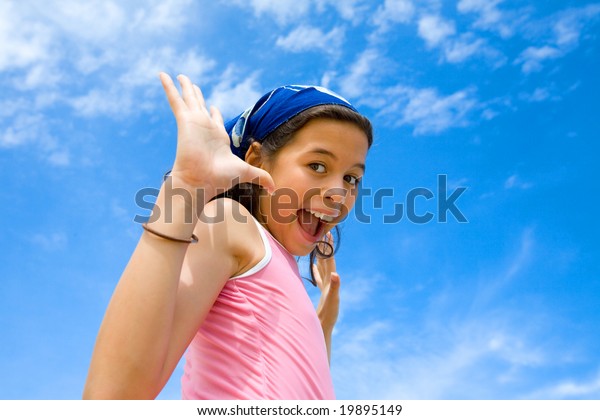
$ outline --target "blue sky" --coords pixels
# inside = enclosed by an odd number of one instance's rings
[[[204,89],[207,99],[230,117],[246,108],[266,91],[283,84],[322,84],[346,96],[374,122],[376,138],[368,159],[363,187],[393,191],[378,207],[368,195],[362,196],[370,224],[351,217],[345,222],[338,266],[343,281],[342,308],[334,339],[332,371],[339,399],[443,399],[600,398],[600,267],[597,210],[600,203],[596,167],[600,149],[597,99],[600,95],[600,3],[576,1],[461,0],[457,1],[269,0],[196,1],[178,0],[23,2],[0,1],[0,173],[5,181],[0,192],[0,331],[0,399],[79,399],[97,331],[111,293],[142,231],[132,218],[144,212],[133,201],[138,189],[157,186],[174,158],[176,127],[157,78],[157,72],[186,73]],[[405,217],[392,225],[383,221],[413,188],[430,188],[436,199],[417,199],[416,214],[434,213],[434,221],[416,225]],[[448,195],[458,187],[468,188],[455,203],[469,222],[460,224],[450,213],[446,223],[438,222],[438,174],[447,175]],[[159,397],[178,398],[180,367]]]

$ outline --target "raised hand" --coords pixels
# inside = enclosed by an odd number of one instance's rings
[[[332,256],[328,258],[317,257],[317,263],[312,266],[314,277],[321,292],[321,296],[317,308],[317,313],[325,335],[331,334],[337,321],[339,310],[339,298],[340,278],[336,270],[335,258]],[[333,236],[329,231],[324,238],[333,250]]]
[[[202,188],[209,189],[212,194],[227,190],[237,183],[246,182],[253,182],[261,185],[269,191],[273,192],[274,186],[272,178],[266,171],[248,164],[237,157],[231,152],[229,138],[225,130],[221,114],[216,107],[211,106],[209,111],[206,107],[205,101],[200,88],[192,83],[189,78],[183,75],[177,76],[182,89],[181,96],[169,75],[160,72],[160,78],[168,100],[177,122],[178,132],[176,156],[171,175],[190,188]]]

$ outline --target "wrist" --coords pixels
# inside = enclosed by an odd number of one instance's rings
[[[320,320],[321,327],[325,336],[331,336],[335,325],[335,323],[328,322],[323,320]]]
[[[176,176],[169,175],[164,180],[157,197],[151,214],[147,221],[144,225],[144,229],[158,236],[183,239],[191,239],[200,214],[205,204],[208,200],[205,196],[208,194],[200,188],[192,188]]]

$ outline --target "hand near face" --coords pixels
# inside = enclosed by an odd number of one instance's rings
[[[317,309],[317,313],[322,327],[325,334],[331,334],[337,320],[339,312],[339,298],[340,278],[336,270],[335,258],[332,256],[328,258],[322,258],[317,256],[317,263],[312,266],[314,277],[321,292],[321,296]],[[333,235],[329,232],[325,237],[325,241],[333,248]]]
[[[200,88],[192,83],[188,77],[181,75],[177,77],[182,89],[181,95],[170,77],[165,73],[161,73],[160,78],[169,103],[176,119],[178,131],[176,156],[171,175],[192,188],[209,188],[216,192],[231,188],[235,183],[248,182],[254,182],[260,184],[270,191],[274,189],[273,181],[270,175],[263,170],[250,165],[237,157],[231,152],[229,137],[225,130],[222,116],[216,107],[207,108]]]

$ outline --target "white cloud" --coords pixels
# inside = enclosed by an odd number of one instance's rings
[[[220,111],[226,120],[232,118],[251,106],[266,92],[262,92],[258,84],[258,73],[253,73],[249,75],[243,80],[239,81],[234,69],[231,65],[224,73],[220,81],[214,87],[211,94],[207,99],[207,104],[216,106]]]
[[[319,28],[305,25],[301,25],[293,30],[286,36],[281,36],[277,38],[276,45],[286,50],[294,52],[298,52],[320,50],[324,51],[330,54],[335,54],[340,52],[340,48],[343,44],[345,35],[345,30],[341,27],[336,27],[327,33],[325,33]]]
[[[414,135],[435,134],[440,133],[450,128],[468,125],[468,114],[477,108],[478,103],[471,88],[459,91],[447,96],[440,96],[434,88],[417,89],[400,85],[385,90],[385,97],[388,98],[388,103],[380,114],[383,118],[393,118],[390,123],[396,126],[409,125],[414,126]]]
[[[17,7],[15,2],[0,2],[0,71],[15,69],[26,67],[34,63],[48,60],[54,52],[51,47],[53,34],[51,29],[45,24],[35,21],[31,21],[27,24],[22,24],[24,21],[21,16],[21,12]]]
[[[524,92],[519,95],[519,98],[525,101],[530,102],[541,102],[549,100],[560,100],[560,97],[553,94],[549,88],[536,88],[533,92],[529,93]]]
[[[152,2],[136,9],[133,13],[133,17],[132,22],[128,25],[131,31],[137,32],[140,31],[152,34],[168,32],[176,32],[188,22],[190,13],[193,9],[193,0],[163,0]]]
[[[598,373],[590,379],[586,380],[569,379],[561,381],[557,384],[538,390],[527,398],[532,399],[600,399],[600,373]]]
[[[67,0],[47,7],[31,7],[30,2],[0,2],[0,71],[2,75],[2,109],[0,113],[0,148],[20,147],[52,166],[67,166],[75,161],[81,164],[89,160],[86,156],[73,156],[75,150],[83,151],[75,138],[64,133],[65,121],[79,116],[92,117],[103,115],[119,119],[138,113],[151,111],[164,100],[157,74],[159,70],[190,75],[198,84],[207,84],[214,80],[210,73],[217,63],[194,48],[179,49],[176,42],[194,16],[195,6],[191,0],[147,0],[142,3],[92,0],[85,2]],[[64,120],[59,123],[46,115],[50,107],[61,112]]]
[[[563,10],[537,26],[541,27],[536,30],[543,33],[546,30],[550,32],[550,36],[539,46],[531,46],[525,49],[513,63],[520,65],[523,73],[527,74],[540,71],[543,69],[545,63],[562,57],[566,55],[578,47],[580,41],[587,26],[595,22],[600,14],[600,4],[594,4],[580,8]]]
[[[52,152],[48,155],[47,159],[50,164],[54,166],[68,166],[71,161],[70,156],[70,152],[66,149],[61,150],[57,150]]]
[[[368,0],[314,0],[318,11],[321,13],[325,11],[327,6],[335,8],[343,19],[350,21],[356,24],[364,18],[364,16],[369,16],[368,9],[369,5]]]
[[[486,268],[478,265],[473,283],[463,276],[455,280],[463,285],[474,284],[475,287],[457,288],[453,282],[444,287],[443,273],[435,282],[435,294],[429,297],[425,305],[414,305],[410,302],[420,292],[412,291],[393,300],[395,307],[410,308],[418,313],[396,312],[386,317],[386,311],[379,311],[375,320],[369,311],[359,305],[353,314],[351,305],[347,305],[348,316],[354,315],[359,321],[340,324],[334,341],[332,369],[338,398],[358,399],[511,399],[528,397],[521,391],[528,388],[531,378],[552,372],[569,360],[560,357],[567,349],[571,351],[577,343],[556,341],[552,333],[556,320],[551,309],[532,303],[532,296],[521,297],[522,301],[502,297],[519,286],[518,282],[527,280],[527,270],[536,260],[536,245],[532,228],[525,228],[515,242],[506,256],[497,255],[497,263],[492,263]],[[565,381],[566,385],[549,388],[563,391],[548,394],[538,393],[535,398],[587,397],[597,395],[600,390],[598,378],[585,381]],[[376,283],[373,295],[379,297],[378,305],[385,305],[381,297],[393,293],[389,283]]]
[[[200,85],[206,78],[207,73],[215,67],[216,63],[213,59],[203,56],[196,51],[190,50],[183,52],[176,51],[170,47],[163,47],[146,51],[142,54],[137,56],[130,66],[128,71],[120,77],[119,82],[126,88],[141,86],[153,86],[158,88],[158,72],[163,71],[172,72],[174,76],[181,73],[189,76],[191,80]]]
[[[384,32],[390,29],[391,25],[395,23],[402,23],[404,24],[410,22],[415,12],[415,7],[411,0],[385,0],[383,5],[379,6],[373,17],[373,22],[378,28],[378,32]]]
[[[295,21],[305,15],[309,10],[311,3],[310,1],[286,0],[280,0],[276,1],[270,0],[234,0],[233,3],[241,7],[250,7],[258,18],[264,15],[271,16],[279,25],[284,25],[290,22]]]
[[[577,9],[568,9],[558,14],[556,21],[553,25],[552,29],[554,34],[554,44],[563,49],[574,47],[578,44],[585,26],[600,15],[600,4],[593,4]]]
[[[477,293],[473,301],[473,308],[483,308],[490,305],[494,298],[498,296],[501,292],[513,283],[525,270],[531,264],[536,246],[533,228],[527,227],[521,234],[517,242],[514,246],[515,250],[513,254],[506,258],[507,261],[501,267],[486,275],[478,286]]]
[[[462,62],[481,51],[485,45],[485,41],[481,39],[477,39],[469,40],[461,39],[449,43],[445,46],[444,51],[446,61],[453,63],[457,63]]]
[[[502,37],[507,38],[513,35],[514,31],[514,15],[505,13],[497,7],[504,0],[460,0],[457,5],[457,8],[460,13],[473,13],[479,16],[474,25],[475,27],[489,30],[493,30],[499,33]]]
[[[115,86],[109,89],[95,88],[81,96],[72,98],[69,102],[76,114],[87,117],[94,117],[100,115],[106,115],[117,118],[127,116],[134,107],[133,98]]]
[[[418,33],[420,37],[424,39],[426,43],[429,47],[433,47],[437,46],[449,37],[456,33],[454,22],[448,21],[437,15],[427,15],[420,18],[418,24]]]
[[[487,41],[474,35],[473,33],[469,32],[458,35],[454,21],[444,19],[438,15],[423,15],[418,22],[418,35],[425,41],[428,48],[439,48],[443,54],[443,58],[446,62],[455,64],[460,63],[475,57],[482,57],[491,63],[494,67],[498,67],[504,64],[505,59],[501,53],[488,45]]]
[[[506,179],[504,186],[505,189],[528,189],[532,187],[533,185],[532,183],[521,180],[519,176],[515,174]]]
[[[381,64],[383,58],[376,49],[367,49],[361,53],[357,59],[352,65],[348,74],[341,77],[339,83],[342,95],[351,98],[361,97],[367,91],[370,86],[370,78],[373,74],[373,66],[377,63]]]
[[[68,241],[67,235],[63,232],[55,232],[53,233],[46,233],[48,234],[37,233],[32,236],[31,241],[36,245],[47,251],[53,251],[60,250],[64,249],[67,245]]]
[[[60,2],[53,3],[51,7],[39,7],[37,11],[42,19],[49,22],[62,36],[97,45],[118,41],[122,31],[128,22],[126,12],[120,5],[112,1],[101,1],[95,0],[83,2],[75,0],[65,0]]]
[[[450,63],[460,63],[472,58],[481,57],[495,68],[505,65],[506,59],[502,53],[490,46],[485,39],[475,37],[472,33],[465,33],[460,36],[446,41],[443,46],[443,51],[445,60]]]
[[[510,398],[519,398],[518,391],[511,386],[519,379],[519,373],[526,369],[538,368],[542,369],[554,361],[541,343],[535,342],[548,326],[540,327],[535,316],[528,317],[526,322],[522,318],[523,314],[504,308],[494,311],[478,311],[465,316],[458,315],[458,309],[447,306],[443,309],[422,308],[426,318],[409,325],[405,319],[383,320],[350,327],[340,326],[340,330],[334,341],[332,370],[339,398],[386,399]]]
[[[12,118],[10,123],[0,135],[0,147],[5,148],[9,148],[18,146],[33,142],[46,135],[44,130],[45,122],[45,118],[42,114],[36,113],[27,113],[23,112]]]
[[[564,56],[564,52],[555,47],[549,46],[544,46],[542,47],[529,47],[523,51],[515,61],[515,64],[521,64],[522,72],[526,74],[539,71],[543,68],[543,62]]]

